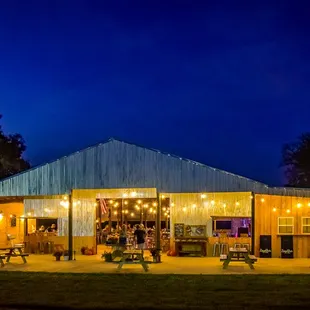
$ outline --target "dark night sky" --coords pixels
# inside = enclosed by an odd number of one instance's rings
[[[309,74],[310,64],[309,5],[302,1],[268,1],[265,6],[262,1],[214,1],[219,5],[205,5],[206,1],[164,1],[11,1],[0,3],[0,101],[0,113],[4,114],[3,125],[6,132],[21,132],[28,145],[27,157],[34,164],[45,162],[112,137],[166,151],[271,184],[279,185],[284,181],[279,167],[282,143],[292,141],[303,132],[309,130],[310,101]],[[115,3],[114,7],[102,4],[107,2]]]

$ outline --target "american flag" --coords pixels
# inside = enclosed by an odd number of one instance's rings
[[[108,213],[108,208],[106,204],[105,199],[99,199],[99,201],[101,209],[101,214],[105,214]]]

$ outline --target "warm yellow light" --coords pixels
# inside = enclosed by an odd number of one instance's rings
[[[223,206],[225,209],[227,205],[224,203]]]
[[[114,207],[118,207],[119,204],[116,202],[114,205]]]
[[[162,210],[165,211],[166,211],[166,207],[163,207]]]
[[[185,212],[187,212],[185,211],[187,210],[185,206],[182,210]]]
[[[173,207],[175,206],[175,203],[170,203],[170,206]]]
[[[277,212],[275,211],[278,209],[274,208],[272,210],[273,212]]]
[[[163,214],[166,216],[169,214],[166,212]]]
[[[207,198],[207,195],[205,194],[201,194],[201,198],[203,199]]]
[[[27,215],[30,216],[31,216],[31,212],[28,212]]]
[[[170,218],[170,215],[167,215],[168,218]]]
[[[144,208],[148,208],[148,204],[144,204],[143,206]]]
[[[285,211],[288,213],[292,212],[288,209]]]
[[[302,204],[301,203],[297,203],[297,208],[301,208],[302,206]]]
[[[165,195],[161,195],[161,198],[164,199],[165,199]]]
[[[98,206],[97,205],[97,203],[94,203],[94,207]]]
[[[263,197],[261,200],[262,204],[265,200]]]
[[[153,210],[153,213],[156,214],[156,210]]]
[[[76,202],[73,202],[73,203],[74,208],[77,204]]]
[[[44,212],[49,212],[49,210],[50,209],[46,208],[45,207]]]
[[[211,202],[211,205],[214,205],[215,203],[215,201],[213,199]]]
[[[132,218],[134,215],[134,213],[131,213]]]
[[[308,203],[308,207],[310,207],[310,203]]]
[[[114,215],[117,215],[117,211],[114,211]]]
[[[131,197],[136,197],[137,195],[137,193],[136,192],[132,192],[130,193]]]
[[[122,210],[122,214],[123,213],[126,211]]]
[[[128,210],[125,210],[125,214],[129,213],[128,212]]]
[[[137,205],[135,205],[135,208],[138,210],[141,208]]]
[[[252,194],[250,197],[250,199],[253,199],[254,198]]]
[[[69,198],[66,196],[64,196],[63,199],[66,200]]]
[[[10,217],[11,218],[14,216],[11,214]]]
[[[150,210],[151,214],[153,210],[151,207]]]
[[[112,204],[113,204],[113,200],[109,200],[109,203]]]
[[[77,204],[80,205],[81,203],[80,199],[79,201],[78,199]]]
[[[124,204],[127,205],[128,205],[128,201],[124,201]]]
[[[140,204],[143,202],[140,200],[138,200],[137,203]]]
[[[193,204],[192,207],[195,208],[196,208],[196,204]]]
[[[100,221],[97,219],[96,222],[97,223]]]
[[[155,208],[157,205],[157,203],[155,202],[152,204]]]
[[[3,215],[4,214],[0,213],[0,222],[3,218]]]
[[[236,202],[236,206],[239,206],[241,204],[238,202]]]
[[[128,197],[128,195],[129,194],[125,193],[122,195],[124,198]]]

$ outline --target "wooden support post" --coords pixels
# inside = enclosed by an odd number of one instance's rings
[[[252,199],[251,200],[251,255],[254,255],[255,251],[255,195],[253,191],[251,194]]]
[[[160,196],[161,195],[157,194],[157,206],[156,219],[155,232],[156,250],[158,252],[158,256],[161,250],[160,238],[161,224],[161,201]],[[160,263],[160,259],[159,257],[159,261]]]
[[[68,244],[69,260],[72,260],[73,256],[73,202],[72,193],[71,191],[69,196],[68,203],[69,201],[68,210]]]

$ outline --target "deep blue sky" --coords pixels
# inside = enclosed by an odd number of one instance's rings
[[[310,99],[310,74],[309,5],[302,1],[268,1],[266,5],[261,1],[215,1],[218,5],[207,5],[208,1],[110,1],[114,6],[103,4],[109,1],[76,1],[0,1],[0,113],[4,114],[3,125],[6,132],[21,132],[28,145],[27,156],[34,165],[51,160],[113,136],[121,139],[166,151],[271,184],[279,185],[284,181],[279,167],[282,143],[293,140],[304,131],[309,131]]]

